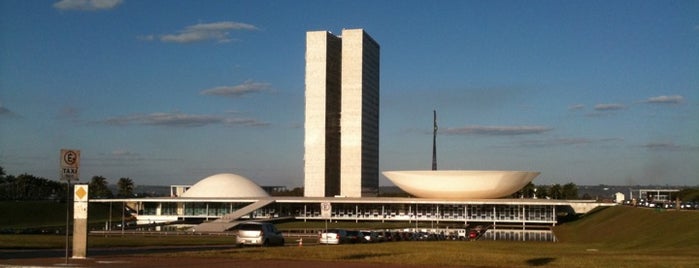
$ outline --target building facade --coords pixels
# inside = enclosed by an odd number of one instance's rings
[[[306,91],[304,156],[305,196],[312,197],[329,197],[337,195],[350,197],[373,196],[378,195],[379,125],[379,89],[380,45],[361,29],[343,30],[341,38],[326,31],[318,31],[308,32],[306,38]]]
[[[304,146],[305,150],[304,155],[304,195],[316,197],[332,196],[340,194],[340,134],[341,60],[341,39],[325,31],[307,32],[306,40],[305,101]]]

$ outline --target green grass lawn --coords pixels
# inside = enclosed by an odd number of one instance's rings
[[[323,245],[299,247],[269,248],[250,248],[201,252],[193,252],[177,255],[191,257],[216,257],[242,259],[312,260],[355,262],[387,263],[426,266],[511,267],[528,267],[535,266],[560,267],[699,267],[699,211],[686,211],[656,210],[618,206],[597,210],[576,221],[566,223],[554,228],[559,242],[472,241],[402,242],[329,246]]]
[[[598,243],[610,248],[631,249],[638,249],[693,248],[699,251],[699,211],[683,211],[627,207],[623,206],[617,206],[593,211],[577,221],[569,222],[556,227],[555,232],[558,239],[563,242],[586,243]]]
[[[488,267],[522,267],[546,265],[548,267],[697,267],[699,263],[699,256],[695,250],[683,249],[670,249],[638,250],[616,249],[590,244],[535,242],[481,241],[466,242],[462,241],[440,241],[438,242],[400,242],[373,244],[333,245],[274,248],[250,248],[171,254],[166,255],[176,257],[210,258],[214,257],[253,260],[269,259],[278,260],[319,260],[328,261],[384,263],[411,265]]]
[[[42,229],[64,228],[66,223],[66,207],[65,203],[42,201],[31,201],[19,202],[5,201],[0,203],[0,230],[19,229],[33,228],[38,229]],[[88,210],[90,224],[97,226],[104,226],[105,222],[109,220],[110,210],[109,204],[99,203],[90,203]],[[119,205],[114,205],[111,209],[111,218],[113,222],[121,222],[121,210]],[[69,216],[72,221],[72,213]]]
[[[166,235],[126,235],[122,236],[117,234],[108,236],[100,235],[90,235],[88,238],[88,248],[130,247],[155,246],[161,246],[165,245],[169,246],[188,245],[231,245],[235,243],[235,236],[229,236],[173,235],[164,236]],[[65,235],[24,235],[10,234],[8,235],[0,235],[0,249],[35,249],[48,248],[64,248],[66,239]]]

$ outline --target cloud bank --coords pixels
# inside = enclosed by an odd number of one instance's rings
[[[672,142],[652,142],[642,145],[641,147],[648,149],[646,150],[655,151],[695,151],[699,150],[699,146],[681,145],[676,144]]]
[[[475,135],[498,136],[527,135],[534,134],[541,134],[552,130],[552,128],[543,126],[465,126],[467,127],[455,128],[448,128],[440,132],[447,135]]]
[[[576,146],[597,144],[619,142],[624,141],[620,138],[607,138],[597,139],[577,137],[572,137],[570,138],[559,138],[536,140],[526,140],[520,141],[516,144],[523,147],[538,147],[543,148],[555,146]]]
[[[209,95],[231,97],[240,97],[249,94],[256,93],[268,90],[271,88],[270,83],[266,83],[247,81],[242,84],[233,86],[221,86],[208,89],[201,91],[200,94],[205,95]]]
[[[649,98],[642,102],[652,104],[680,104],[684,102],[684,97],[679,95],[673,95],[669,96],[663,95],[662,96],[652,97]]]
[[[201,127],[211,125],[240,126],[265,126],[269,124],[254,119],[246,118],[227,117],[212,115],[199,115],[179,113],[152,113],[150,114],[140,114],[121,116],[109,118],[99,122],[103,124],[115,126],[137,125],[150,126],[181,127],[185,128],[194,127]]]
[[[574,104],[576,105],[572,105],[568,107],[568,110],[581,110],[585,108],[585,105],[581,104]]]
[[[594,106],[594,110],[599,111],[610,111],[621,110],[626,109],[626,106],[622,104],[616,103],[609,103],[607,104],[598,104]]]
[[[209,41],[214,41],[220,43],[225,43],[233,41],[233,39],[229,37],[231,31],[246,31],[259,30],[256,26],[249,24],[231,21],[221,21],[223,22],[207,23],[201,23],[188,26],[174,34],[165,34],[157,36],[153,35],[139,36],[140,39],[148,41],[159,40],[163,42],[178,43],[191,43]]]
[[[121,0],[61,0],[61,1],[54,3],[53,7],[60,10],[68,10],[91,11],[106,10],[113,9],[124,2]]]

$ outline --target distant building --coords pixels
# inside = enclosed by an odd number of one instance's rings
[[[183,195],[192,185],[171,185],[170,188],[170,197],[179,197]]]
[[[269,194],[288,191],[287,187],[285,186],[260,186],[263,190]]]
[[[615,194],[615,202],[618,204],[622,204],[625,199],[625,195],[623,193],[619,192],[618,192],[616,193]]]
[[[673,194],[679,192],[679,189],[638,189],[639,193],[638,196],[643,200],[651,202],[661,202],[672,201]]]
[[[361,29],[348,29],[342,31],[341,38],[326,31],[318,31],[306,32],[306,86],[304,160],[305,189],[303,194],[308,197],[329,197],[339,195],[349,197],[376,196],[378,192],[379,136],[379,87],[380,45]]]

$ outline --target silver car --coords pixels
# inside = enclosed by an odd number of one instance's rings
[[[248,222],[237,225],[237,229],[236,244],[240,246],[248,245],[267,246],[284,246],[284,238],[281,232],[278,231],[274,225],[270,223],[252,222]]]
[[[347,243],[349,242],[349,238],[347,235],[347,231],[342,229],[330,229],[325,232],[323,232],[319,233],[319,237],[318,240],[319,244],[340,244]]]

